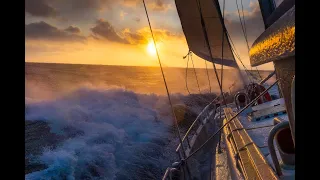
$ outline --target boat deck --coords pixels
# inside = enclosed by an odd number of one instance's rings
[[[241,123],[245,129],[250,129],[247,132],[251,138],[263,154],[271,167],[272,167],[275,172],[275,167],[269,153],[268,142],[267,144],[269,134],[271,130],[274,126],[273,122],[275,117],[271,117],[263,120],[257,121],[250,121],[246,113],[245,112],[241,114],[240,114],[238,118]],[[292,179],[294,178],[295,170],[287,170],[282,168],[283,176],[279,178],[282,179]],[[281,115],[275,116],[284,121],[288,121],[288,117],[287,114],[283,114]],[[279,160],[281,162],[281,158],[278,152],[277,147],[276,149],[277,156]],[[265,126],[270,126],[268,127],[264,127]],[[257,129],[252,129],[252,128],[256,128]],[[259,128],[259,127],[263,127],[263,128]]]
[[[234,151],[236,157],[240,160],[239,164],[243,172],[245,179],[278,179],[276,175],[272,169],[271,169],[266,160],[259,149],[256,143],[250,136],[247,132],[245,127],[243,126],[238,117],[237,117],[227,125],[225,130],[227,137],[227,139],[231,142],[233,151]],[[224,112],[226,117],[226,121],[231,119],[235,114],[231,108],[224,108]]]
[[[268,143],[267,143],[269,134],[271,130],[274,126],[274,118],[277,117],[284,121],[288,121],[288,117],[287,114],[283,114],[276,116],[267,118],[257,121],[253,121],[248,114],[253,109],[245,111],[240,114],[227,126],[228,128],[224,131],[226,135],[232,132],[232,144],[237,148],[233,149],[234,153],[239,152],[240,159],[243,159],[241,165],[244,170],[245,168],[244,176],[251,177],[257,177],[257,179],[294,179],[295,169],[290,169],[292,170],[282,168],[283,175],[279,178],[275,173],[275,168],[269,153]],[[226,119],[230,119],[237,112],[237,108],[224,108],[224,114],[226,114]],[[279,161],[281,161],[281,158],[276,147],[276,151]],[[251,145],[250,142],[254,142]],[[246,150],[244,151],[244,145]],[[268,171],[272,170],[272,172]],[[243,178],[247,179],[246,177]]]

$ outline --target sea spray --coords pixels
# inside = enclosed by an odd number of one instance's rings
[[[25,96],[26,104],[25,113],[26,179],[160,179],[168,166],[177,159],[175,149],[179,143],[173,124],[171,111],[159,68],[147,67],[97,66],[60,64],[26,63],[25,68]],[[185,68],[166,68],[165,71],[171,97],[175,111],[179,117],[179,124],[183,134],[204,106],[216,96],[212,95],[186,95],[185,80]],[[200,87],[203,94],[209,89],[205,69],[197,69]],[[190,93],[198,93],[194,76],[188,76],[188,82]],[[212,92],[219,92],[219,88],[215,88],[215,79],[211,78]],[[209,71],[210,77],[214,77],[213,71]],[[224,85],[228,88],[228,82],[224,81]],[[225,80],[230,73],[225,73]]]
[[[153,94],[138,94],[131,91],[120,89],[111,89],[107,90],[86,88],[82,88],[54,100],[27,103],[28,110],[25,117],[27,121],[40,120],[49,124],[51,133],[64,137],[57,144],[56,148],[44,148],[40,154],[32,158],[32,161],[46,165],[46,168],[26,175],[26,179],[74,179],[126,179],[130,177],[133,179],[159,179],[167,166],[175,159],[174,148],[178,143],[176,137],[171,132],[173,122],[168,104],[167,97]],[[186,97],[182,95],[175,95],[174,99],[182,104]]]

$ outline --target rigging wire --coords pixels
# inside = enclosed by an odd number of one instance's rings
[[[209,88],[209,92],[212,93],[211,88],[211,84],[208,70],[207,66],[207,62],[205,59],[206,72],[208,80],[210,90]]]
[[[242,13],[242,17],[244,26],[245,33],[246,35],[247,40],[248,38],[246,26],[244,13],[243,2],[243,1],[241,0]],[[255,67],[261,80],[262,80],[261,74],[260,73],[258,69],[258,67]],[[249,48],[248,51],[249,53]]]
[[[188,70],[189,64],[188,66],[189,62],[190,58],[189,59],[189,54],[191,51],[189,50],[188,54],[182,58],[185,59],[187,56],[187,60],[186,73],[185,81],[186,87],[187,90],[189,95],[191,96],[190,89],[189,91],[188,84],[188,77],[187,79],[188,75]],[[201,96],[194,96],[197,98],[202,101],[205,101],[210,103],[211,102]],[[202,95],[201,92],[200,95]],[[211,90],[211,85],[210,88]]]
[[[223,25],[222,36],[222,40],[221,61],[221,86],[223,87],[223,69],[224,65],[223,67],[224,53],[224,43],[225,31],[226,31],[224,26]],[[223,10],[222,17],[221,19],[223,24],[224,24],[225,6],[225,0],[223,0]],[[221,133],[219,136],[218,149],[218,153],[219,153],[223,152],[221,150]],[[222,115],[222,111],[220,109],[219,119],[221,119]]]
[[[240,57],[235,48],[235,46],[230,35],[229,34],[227,30],[226,33],[230,41],[231,45],[231,49],[234,54],[238,59],[244,68],[245,73],[246,71],[247,77],[248,77],[250,82],[253,82],[252,77],[253,77],[252,73],[248,70],[242,61]]]
[[[172,112],[174,120],[175,120],[176,127],[178,134],[179,140],[182,146],[182,140],[181,135],[178,123],[173,107],[172,102],[170,96],[170,95],[167,84],[163,70],[161,62],[158,51],[155,41],[155,40],[152,29],[148,13],[145,2],[146,1],[142,0],[143,2],[144,7],[148,22],[149,27],[152,37],[153,41],[157,56],[159,64],[161,71],[165,86],[169,102]],[[185,158],[186,156],[185,151],[183,146],[182,147],[183,152]]]
[[[187,79],[188,75],[188,67],[189,61],[189,57],[187,54],[188,59],[187,60],[186,73],[185,81],[187,92],[188,90],[189,95],[191,95],[191,94],[188,87],[188,77]]]
[[[244,35],[247,47],[247,48],[249,52],[250,47],[249,49],[249,44],[247,39],[246,32],[245,33],[243,22],[241,17],[239,8],[238,4],[238,0],[236,0],[236,3],[238,15],[241,26],[242,31]]]
[[[192,52],[190,51],[189,50],[188,56],[190,56],[193,67],[193,69],[197,83],[198,88],[199,90],[200,95],[201,93],[201,92],[198,80],[197,75],[195,68],[194,63],[192,56]]]
[[[241,18],[238,2],[238,0],[236,0],[236,4],[238,15],[240,22],[242,31],[244,35],[247,47],[248,53],[249,53],[250,48],[249,46],[247,34],[245,22],[244,13],[242,0],[240,0],[242,8],[242,18]],[[262,78],[259,71],[257,67],[256,68],[256,69],[260,78],[261,81],[262,79]],[[252,66],[251,69],[252,71]]]
[[[223,88],[223,68],[224,52],[224,41],[225,33],[224,35],[225,31],[224,27],[223,25],[222,36],[222,46],[221,50],[222,48],[221,53],[221,77],[220,75],[221,79],[221,85]],[[222,20],[224,24],[224,20],[225,6],[225,0],[223,0],[223,9]],[[220,115],[221,117],[221,114]]]
[[[204,19],[202,14],[201,5],[199,0],[195,0],[197,1],[198,9],[200,14],[202,27],[205,38],[206,43],[208,47],[209,52],[211,59],[211,60],[214,70],[218,83],[220,90],[220,92],[223,98],[224,104],[226,106],[227,106],[225,98],[221,84],[221,83],[219,79],[216,67],[214,62],[213,61],[213,57],[210,44],[209,41],[208,36],[205,25]]]
[[[245,33],[246,35],[247,40],[248,38],[246,26],[244,13],[243,2],[242,0],[241,0],[242,14],[243,21]],[[261,80],[262,80],[262,78],[260,72],[259,73],[258,67],[255,67]],[[248,51],[249,53],[249,50]]]

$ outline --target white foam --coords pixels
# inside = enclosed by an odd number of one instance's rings
[[[139,94],[121,89],[111,89],[107,90],[83,88],[55,100],[35,102],[29,101],[26,102],[27,110],[25,117],[28,120],[43,120],[49,123],[52,132],[65,135],[64,127],[71,127],[82,133],[63,142],[54,150],[46,149],[43,154],[35,159],[39,162],[45,164],[48,168],[44,170],[27,174],[25,179],[80,179],[86,177],[93,179],[98,179],[102,177],[108,179],[114,179],[119,172],[122,177],[138,177],[142,174],[139,171],[133,172],[135,168],[135,164],[144,167],[153,176],[158,178],[162,174],[164,169],[169,165],[170,161],[163,153],[164,145],[168,144],[168,137],[172,135],[167,131],[172,123],[170,113],[165,116],[159,115],[159,111],[166,111],[170,112],[167,102],[167,98],[153,94],[149,95]],[[148,161],[145,159],[153,159]]]

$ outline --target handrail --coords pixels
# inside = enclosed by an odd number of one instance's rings
[[[273,86],[279,82],[279,79],[274,82],[274,83],[261,93],[253,100],[242,109],[238,112],[229,120],[212,135],[197,149],[191,154],[187,157],[186,156],[185,161],[191,157],[195,154],[201,149],[214,137],[228,124],[233,120],[240,114],[244,111],[249,107],[252,105],[261,97],[270,90]]]
[[[184,141],[187,137],[189,134],[191,130],[195,124],[200,118],[205,111],[207,110],[210,105],[212,105],[215,100],[221,96],[221,94],[215,98],[206,106],[205,107],[199,114],[190,126],[186,133],[182,139],[182,142],[184,142]],[[181,146],[181,144],[180,142],[176,149],[176,152],[178,152]]]
[[[274,71],[267,76],[267,77],[262,80],[261,80],[259,84],[261,85],[271,78],[276,72]]]

